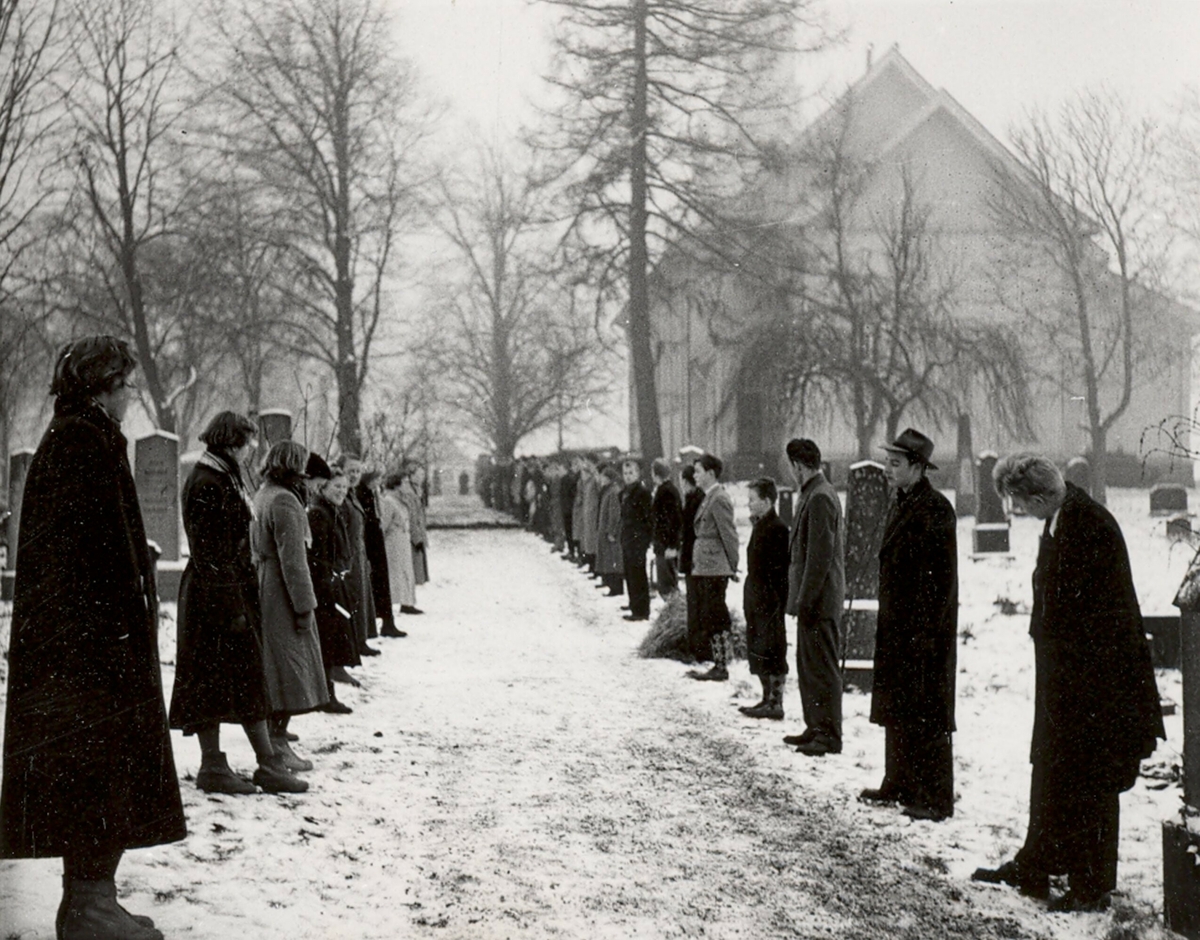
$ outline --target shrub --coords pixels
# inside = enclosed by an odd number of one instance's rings
[[[686,600],[682,592],[676,592],[668,597],[664,606],[656,616],[649,630],[638,646],[638,655],[642,658],[666,658],[688,663],[696,662],[687,643],[687,613]],[[745,624],[740,611],[731,607],[733,659],[745,659],[747,654]]]

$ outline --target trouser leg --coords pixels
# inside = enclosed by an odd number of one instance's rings
[[[903,803],[925,807],[945,815],[953,815],[953,772],[952,735],[948,733],[934,733],[918,728],[898,726],[887,729],[892,751],[888,778],[895,780],[899,799]]]
[[[798,622],[797,653],[798,678],[801,692],[802,708],[807,729],[839,745],[842,740],[842,683],[838,653],[838,629],[835,620],[824,618],[806,623],[802,617]]]
[[[625,561],[625,578],[627,583],[630,605],[630,615],[636,617],[648,617],[650,610],[650,595],[645,556],[643,553]]]

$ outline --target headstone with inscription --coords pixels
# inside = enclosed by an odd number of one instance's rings
[[[135,441],[134,473],[139,502],[148,539],[156,543],[161,552],[160,559],[166,562],[178,561],[180,557],[180,512],[179,441],[178,436],[161,430]]]
[[[846,611],[843,630],[845,638],[844,658],[848,663],[873,660],[879,579],[878,554],[887,518],[890,494],[883,466],[875,461],[861,461],[850,466],[847,485],[845,559],[846,587]]]
[[[1150,511],[1152,515],[1171,514],[1188,511],[1188,494],[1186,488],[1178,484],[1164,483],[1153,486],[1150,491]]]
[[[958,419],[957,442],[957,469],[955,487],[955,503],[956,515],[960,517],[975,515],[976,511],[976,497],[977,491],[976,470],[973,453],[970,416],[962,413]]]
[[[1003,502],[995,487],[993,479],[993,471],[998,461],[998,455],[989,451],[980,455],[977,467],[977,500],[976,523],[972,531],[973,557],[982,557],[1008,554],[1010,550],[1009,525]]]

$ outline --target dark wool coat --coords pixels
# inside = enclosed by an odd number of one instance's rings
[[[597,547],[595,567],[596,572],[603,575],[623,574],[624,570],[621,542],[621,525],[620,486],[615,482],[607,482],[600,493],[597,527]]]
[[[179,587],[176,670],[170,712],[170,725],[189,733],[216,723],[252,723],[268,716],[262,655],[257,578],[249,547],[251,511],[231,475],[199,462],[190,475],[182,491],[182,514],[191,554]]]
[[[313,541],[308,550],[308,562],[313,589],[317,598],[316,616],[323,658],[326,668],[337,666],[356,666],[360,664],[356,628],[352,617],[354,603],[348,581],[351,576],[352,552],[346,520],[330,502],[318,495],[307,511]],[[352,616],[347,616],[338,610],[339,606]]]
[[[870,721],[875,723],[934,735],[954,731],[958,596],[957,575],[956,513],[949,501],[923,477],[907,494],[898,492],[890,505],[879,555],[879,599]]]
[[[837,493],[821,473],[817,473],[800,489],[790,541],[789,593],[786,612],[807,624],[829,619],[840,626],[843,616],[845,587],[842,509]]]
[[[704,493],[697,488],[693,488],[687,495],[683,503],[680,544],[680,572],[686,575],[691,573],[695,541],[695,517],[704,499]]]
[[[21,516],[12,624],[0,820],[0,856],[9,858],[59,856],[77,846],[127,848],[174,842],[187,836],[165,712],[157,644],[157,602],[154,575],[123,436],[118,425],[94,403],[59,403],[28,471]]]
[[[353,492],[349,492],[339,509],[340,520],[345,526],[350,549],[351,571],[345,583],[352,604],[350,608],[353,616],[358,643],[365,643],[367,638],[376,631],[376,612],[371,581],[371,570],[365,543],[366,517],[364,509]]]
[[[652,543],[655,551],[660,553],[670,549],[679,549],[681,540],[683,525],[683,510],[681,497],[673,482],[667,480],[657,485],[653,495],[652,510]]]
[[[786,675],[788,671],[786,630],[784,617],[788,593],[789,531],[773,508],[754,523],[747,548],[747,574],[743,594],[743,606],[747,628],[748,659],[751,673],[755,675]]]
[[[392,604],[389,586],[386,547],[379,511],[377,494],[371,486],[361,483],[354,490],[364,514],[364,541],[369,564],[372,593],[376,614],[382,617],[385,622],[392,622],[391,608]]]
[[[1070,482],[1052,541],[1044,539],[1034,576],[1034,602],[1029,629],[1035,645],[1036,683],[1031,762],[1048,767],[1057,781],[1087,792],[1119,792],[1129,789],[1135,781],[1141,760],[1153,753],[1157,738],[1165,738],[1160,702],[1123,536],[1111,513]]]
[[[643,558],[651,543],[652,532],[651,521],[652,504],[650,492],[640,480],[624,487],[620,494],[621,518],[621,545],[623,557],[631,559]]]

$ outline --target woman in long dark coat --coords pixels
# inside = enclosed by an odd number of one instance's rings
[[[308,552],[308,565],[317,601],[316,614],[329,698],[324,710],[345,715],[353,710],[335,697],[334,681],[358,686],[360,684],[345,671],[345,667],[360,665],[356,629],[353,619],[353,603],[346,583],[351,574],[351,547],[345,519],[339,519],[339,509],[346,496],[348,484],[344,472],[331,470],[317,454],[309,458],[308,473],[314,481],[325,477],[318,487],[307,513],[313,540]]]
[[[249,547],[252,502],[240,467],[255,447],[255,425],[243,416],[227,411],[218,414],[199,437],[208,446],[187,480],[182,493],[182,515],[191,554],[179,587],[176,674],[169,717],[171,726],[200,739],[201,765],[196,777],[196,787],[209,793],[244,794],[257,792],[256,783],[269,792],[304,792],[309,785],[292,774],[271,746],[266,720],[269,714],[263,666],[257,577]],[[253,747],[259,764],[253,782],[233,773],[220,749],[220,723],[241,723]]]
[[[0,818],[0,858],[63,857],[64,893],[56,924],[57,936],[162,940],[148,918],[132,916],[117,904],[114,876],[124,850],[184,839],[186,830],[164,705],[157,641],[158,606],[154,573],[120,423],[131,395],[128,379],[136,364],[124,340],[99,335],[78,340],[59,353],[50,393],[56,396],[53,418],[29,468],[21,513],[12,626]]]
[[[624,566],[621,548],[621,520],[619,471],[613,464],[605,464],[601,471],[601,478],[604,482],[600,492],[597,527],[597,551],[596,570],[601,576],[601,586],[609,588],[606,597],[624,594]]]
[[[350,608],[355,628],[359,656],[380,656],[380,651],[368,644],[367,639],[377,637],[376,612],[366,545],[366,513],[356,494],[356,488],[362,476],[362,460],[350,455],[343,455],[338,465],[347,478],[347,493],[337,512],[346,526],[350,549],[351,571],[345,582],[347,595],[353,603]]]
[[[388,561],[379,505],[380,496],[376,489],[376,484],[380,476],[379,470],[372,470],[364,473],[354,490],[364,513],[364,539],[370,571],[370,579],[376,615],[383,620],[378,635],[390,638],[401,638],[408,635],[397,628],[393,611],[388,572]]]

